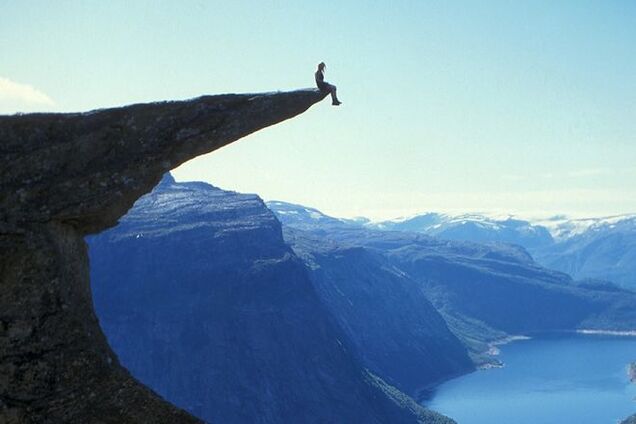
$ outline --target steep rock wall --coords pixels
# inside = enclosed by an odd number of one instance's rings
[[[72,114],[33,114],[0,117],[0,422],[151,422],[155,423],[196,422],[194,417],[170,405],[135,380],[121,367],[106,341],[95,317],[90,293],[87,252],[84,236],[112,227],[139,197],[152,189],[166,171],[196,156],[213,151],[255,131],[298,115],[326,96],[315,89],[283,93],[207,96],[187,101],[144,104]]]
[[[253,424],[290,423],[373,423],[410,424],[451,423],[447,419],[417,406],[414,401],[382,381],[385,375],[372,376],[354,352],[348,336],[340,329],[316,292],[303,263],[284,242],[280,224],[258,196],[225,191],[200,182],[176,183],[167,175],[153,191],[139,199],[116,227],[88,239],[95,308],[111,346],[133,375],[175,404],[212,423]],[[433,363],[445,363],[443,358],[434,358]],[[385,341],[391,336],[375,333]]]

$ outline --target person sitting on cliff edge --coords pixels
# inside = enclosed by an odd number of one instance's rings
[[[318,63],[318,68],[315,74],[315,80],[318,88],[323,92],[330,92],[332,99],[332,105],[337,106],[342,103],[338,100],[336,92],[337,90],[336,86],[324,81],[324,74],[326,66],[324,62]]]

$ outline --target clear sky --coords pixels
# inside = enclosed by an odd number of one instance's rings
[[[211,154],[193,160],[174,171],[177,180],[204,180],[222,188],[259,194],[264,198],[302,203],[339,216],[391,217],[425,211],[500,211],[525,214],[552,213],[591,215],[636,212],[636,0],[506,1],[240,1],[79,1],[0,1],[0,113],[41,110],[76,111],[139,102],[187,98],[205,94],[286,90],[312,86],[315,67],[320,60],[327,63],[326,79],[338,85],[343,106],[334,109],[327,100],[297,118],[255,134]]]

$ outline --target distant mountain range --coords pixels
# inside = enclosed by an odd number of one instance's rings
[[[273,210],[292,236],[298,233],[321,239],[323,244],[329,243],[333,246],[361,247],[381,255],[408,277],[420,283],[425,293],[459,336],[476,342],[497,333],[516,334],[545,331],[571,330],[587,328],[628,330],[636,327],[636,308],[636,293],[618,287],[610,283],[574,280],[567,274],[541,267],[523,247],[506,242],[494,241],[478,243],[438,238],[412,231],[390,230],[384,225],[366,223],[361,224],[329,217],[314,209],[282,202],[268,202],[268,207]],[[300,250],[317,249],[317,242],[309,242]],[[286,231],[286,238],[297,251],[295,237],[288,237]]]
[[[544,227],[516,222],[469,227],[489,230],[471,232],[485,237],[479,243],[429,236],[404,221],[379,223],[332,218],[317,210],[282,202],[265,203],[257,196],[225,191],[200,182],[176,183],[168,174],[154,190],[141,198],[115,228],[88,238],[95,309],[110,344],[132,374],[168,400],[210,422],[255,423],[452,423],[449,419],[419,406],[413,398],[425,397],[427,389],[444,380],[498,361],[487,353],[492,343],[513,335],[547,331],[604,330],[634,330],[636,326],[636,294],[609,283],[573,280],[569,275],[540,266],[520,244],[509,243],[515,233],[542,247],[553,237]],[[419,219],[420,230],[430,216]]]
[[[603,219],[579,220],[567,221],[563,224],[565,228],[574,227],[567,232],[567,236],[561,237],[553,244],[529,250],[537,261],[548,267],[566,272],[578,279],[587,278],[591,279],[608,280],[636,291],[636,216],[630,215]]]
[[[405,231],[416,232],[436,237],[441,239],[482,243],[500,242],[514,244],[524,247],[537,262],[549,268],[567,273],[576,279],[589,279],[610,281],[627,288],[636,289],[636,214],[629,214],[599,218],[569,219],[564,216],[556,216],[548,219],[526,220],[513,217],[494,217],[481,214],[457,214],[427,213],[407,218],[376,222],[364,218],[344,219],[329,217],[314,209],[282,202],[267,202],[285,221],[298,227],[314,225],[318,223],[332,227],[355,226],[388,231]]]

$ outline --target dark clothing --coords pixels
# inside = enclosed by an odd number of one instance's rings
[[[319,68],[315,74],[315,78],[316,84],[320,91],[330,93],[332,100],[332,105],[336,106],[342,104],[337,98],[337,93],[336,95],[337,87],[324,81],[324,72]]]
[[[318,70],[315,74],[315,79],[317,87],[322,91],[331,91],[331,87],[329,83],[324,82],[324,74],[322,71]]]

